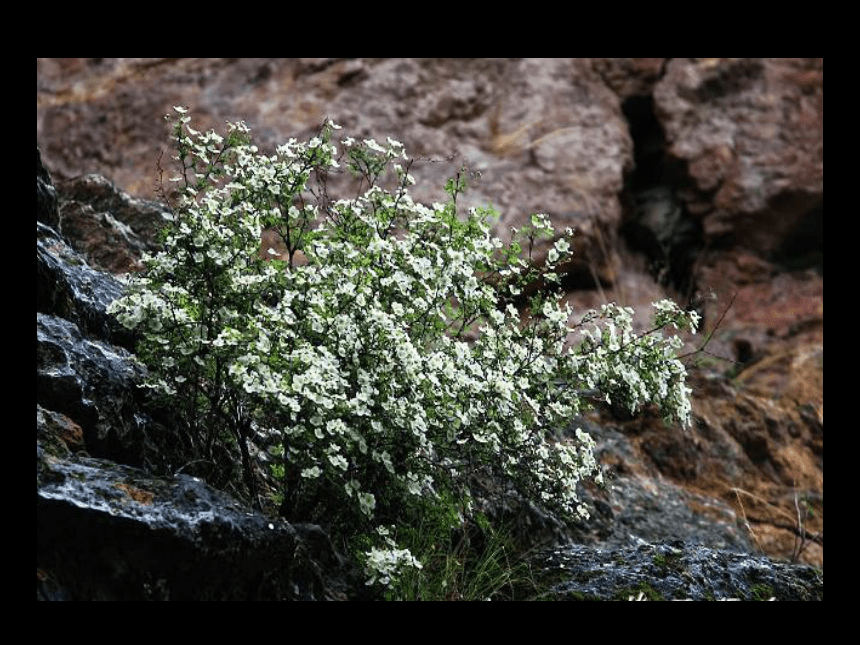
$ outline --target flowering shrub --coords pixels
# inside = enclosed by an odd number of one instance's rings
[[[466,188],[463,173],[446,183],[447,201],[429,206],[412,201],[410,164],[401,143],[342,138],[339,149],[332,140],[338,127],[329,121],[305,144],[292,139],[268,156],[257,150],[244,123],[229,124],[226,136],[194,131],[183,108],[173,125],[180,195],[159,254],[144,258],[145,270],[129,280],[127,293],[109,308],[126,327],[142,331],[138,354],[150,369],[150,386],[169,396],[184,419],[188,443],[202,460],[226,451],[240,467],[249,497],[257,499],[252,436],[265,437],[285,514],[292,519],[325,518],[348,534],[362,535],[369,579],[386,584],[404,568],[421,564],[396,542],[396,530],[410,499],[455,501],[456,513],[468,514],[471,497],[483,481],[510,487],[563,516],[588,517],[575,489],[582,478],[601,480],[590,437],[579,429],[568,439],[557,435],[595,394],[633,408],[655,402],[667,416],[686,424],[691,413],[684,366],[675,356],[681,341],[658,332],[668,325],[694,329],[699,319],[670,302],[656,303],[655,328],[644,334],[633,333],[630,309],[607,304],[572,327],[569,305],[559,306],[559,292],[541,288],[530,298],[526,323],[511,302],[533,283],[557,284],[556,267],[570,258],[570,229],[558,238],[547,217],[539,214],[506,245],[489,234],[490,208],[457,213],[457,196]],[[332,200],[325,189],[329,173],[344,173],[344,165],[359,184],[354,198]],[[531,260],[531,249],[539,236],[555,240],[542,267]],[[284,253],[260,248],[263,229],[272,229],[283,242]],[[581,335],[579,344],[568,344],[572,332]]]

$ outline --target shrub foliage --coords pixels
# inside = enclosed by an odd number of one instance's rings
[[[329,120],[307,143],[291,139],[267,156],[254,145],[244,123],[229,124],[225,136],[195,131],[183,107],[171,127],[176,150],[178,194],[160,252],[144,259],[145,270],[129,279],[127,293],[109,308],[125,326],[142,332],[138,355],[149,368],[149,385],[168,397],[180,415],[192,458],[234,466],[249,499],[258,502],[257,446],[265,446],[283,512],[289,519],[325,521],[361,547],[370,581],[390,585],[405,568],[422,565],[397,539],[398,527],[408,525],[410,510],[434,503],[449,510],[451,524],[462,522],[481,487],[516,491],[561,516],[588,517],[576,490],[582,478],[601,479],[590,436],[578,429],[566,436],[558,434],[596,395],[634,410],[644,403],[657,404],[668,418],[688,424],[690,406],[684,366],[677,358],[678,338],[660,332],[668,327],[695,329],[698,319],[669,301],[655,303],[654,328],[634,334],[630,309],[611,304],[586,314],[576,326],[557,289],[528,290],[532,284],[558,285],[557,267],[570,258],[572,230],[557,234],[546,216],[538,214],[506,244],[491,236],[492,207],[458,213],[457,198],[466,188],[464,172],[447,182],[445,201],[427,206],[410,198],[411,164],[400,142],[334,138],[340,128]],[[351,174],[356,197],[333,200],[325,189],[331,173]],[[540,237],[552,244],[545,262],[534,263],[531,252]],[[263,230],[272,230],[282,242],[280,253],[260,246]],[[526,319],[510,302],[528,292]]]

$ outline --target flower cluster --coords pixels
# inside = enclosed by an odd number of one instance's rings
[[[413,556],[408,549],[399,549],[394,541],[390,536],[391,532],[389,528],[384,526],[377,526],[377,533],[385,544],[384,548],[373,547],[367,554],[365,567],[367,576],[366,584],[371,585],[378,582],[384,586],[390,585],[392,581],[398,577],[406,567],[413,567],[419,569],[423,567],[422,563]]]
[[[244,467],[248,469],[247,427],[269,436],[288,513],[324,504],[328,512],[352,513],[351,522],[377,541],[364,555],[371,580],[387,584],[403,567],[421,565],[378,525],[397,521],[402,499],[452,497],[468,504],[476,477],[502,482],[563,515],[588,517],[576,491],[582,478],[601,478],[590,437],[579,429],[566,439],[558,434],[584,406],[583,389],[599,390],[633,408],[647,402],[658,404],[668,416],[687,424],[691,412],[684,368],[675,356],[678,341],[655,332],[669,325],[694,329],[698,319],[667,302],[658,304],[654,331],[639,336],[632,332],[630,310],[608,304],[572,328],[570,307],[559,305],[558,293],[544,287],[531,296],[526,323],[511,302],[539,278],[545,286],[557,281],[555,269],[570,257],[570,229],[558,238],[547,217],[540,214],[507,245],[490,235],[491,209],[474,209],[464,217],[457,211],[456,196],[465,186],[458,181],[447,184],[450,200],[428,206],[411,200],[409,161],[400,143],[342,138],[340,151],[332,138],[339,127],[328,121],[307,144],[291,140],[267,157],[252,144],[245,124],[230,124],[227,137],[194,131],[183,108],[174,126],[182,196],[164,236],[164,251],[144,259],[145,271],[129,280],[128,293],[109,308],[125,326],[143,331],[139,354],[151,369],[151,386],[174,397],[196,446],[239,445]],[[335,200],[309,186],[311,177],[344,171],[344,165],[366,189],[354,198]],[[542,266],[522,254],[541,235],[556,238]],[[287,253],[260,249],[263,229],[275,231]],[[394,169],[393,189],[381,186],[389,165]],[[572,332],[581,333],[581,344],[569,343]]]

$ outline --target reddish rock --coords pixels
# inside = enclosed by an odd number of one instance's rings
[[[198,129],[222,127],[225,120],[245,120],[264,147],[272,147],[289,136],[308,136],[329,116],[355,137],[395,138],[405,143],[408,154],[428,159],[414,164],[415,197],[428,202],[442,200],[444,181],[465,163],[473,174],[473,188],[462,202],[465,207],[493,203],[502,213],[501,235],[511,226],[523,226],[532,212],[549,212],[560,229],[570,225],[581,232],[581,252],[607,272],[609,261],[594,242],[595,226],[613,243],[620,219],[619,193],[623,186],[623,170],[631,163],[632,143],[616,97],[586,60],[568,59],[485,60],[433,59],[345,60],[337,59],[40,59],[37,64],[37,139],[42,143],[45,162],[59,180],[93,172],[107,176],[134,196],[150,199],[158,177],[156,163],[169,141],[163,118],[176,104],[188,106]]]
[[[774,252],[803,217],[823,199],[823,59],[672,59],[654,90],[655,107],[665,132],[668,154],[687,163],[687,170],[701,194],[694,199],[708,201],[711,209],[704,217],[704,226],[709,239],[731,235],[736,241],[758,252]]]

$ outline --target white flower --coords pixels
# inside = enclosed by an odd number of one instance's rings
[[[376,504],[375,496],[370,493],[358,493],[358,499],[360,507],[363,513],[369,517],[371,517]]]
[[[328,457],[329,461],[336,467],[344,471],[346,471],[348,467],[348,463],[346,459],[342,455],[338,454],[329,454]]]
[[[405,567],[422,568],[422,564],[414,557],[408,549],[398,549],[390,547],[386,549],[375,548],[366,553],[367,562],[366,567],[367,580],[365,584],[370,585],[377,583],[387,586],[400,574]]]
[[[368,149],[378,152],[383,153],[387,151],[373,139],[365,139],[363,142]]]

